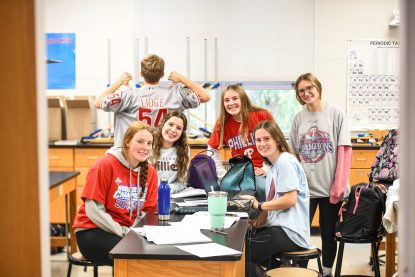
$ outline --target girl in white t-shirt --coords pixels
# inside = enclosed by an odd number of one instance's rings
[[[186,138],[187,120],[185,115],[179,111],[174,111],[166,114],[161,121],[156,132],[153,147],[153,154],[151,160],[157,171],[159,179],[163,178],[167,178],[172,194],[182,190],[186,187],[187,171],[189,160],[189,149]]]
[[[244,198],[251,198],[253,208],[257,209],[261,212],[256,220],[251,223],[254,228],[253,232],[247,236],[246,271],[244,276],[257,276],[262,274],[260,266],[274,255],[282,252],[293,251],[312,248],[310,240],[310,229],[308,220],[309,216],[309,194],[306,176],[302,167],[297,159],[292,153],[280,129],[276,123],[269,121],[263,121],[256,126],[255,131],[255,136],[256,146],[259,152],[264,159],[271,164],[266,180],[265,186],[266,198],[265,202],[259,202],[255,197],[249,196]]]

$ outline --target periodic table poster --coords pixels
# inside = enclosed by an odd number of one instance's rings
[[[398,128],[399,118],[399,49],[399,41],[393,40],[350,40],[348,50],[348,63],[347,116],[350,124],[354,128]]]

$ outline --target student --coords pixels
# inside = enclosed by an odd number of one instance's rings
[[[147,211],[156,208],[158,181],[156,171],[147,161],[152,147],[153,139],[152,130],[150,126],[144,123],[136,122],[129,127],[124,136],[122,148],[111,148],[104,157],[100,158],[91,168],[88,173],[84,190],[81,196],[84,202],[81,206],[75,220],[74,226],[79,249],[83,256],[94,263],[106,265],[113,265],[113,261],[108,256],[109,251],[113,248],[130,229],[134,222],[138,218],[141,211]]]
[[[270,120],[274,121],[273,116],[266,110],[252,104],[242,85],[234,84],[226,87],[221,96],[221,107],[220,114],[208,143],[208,149],[215,151],[213,157],[215,159],[218,175],[221,179],[225,173],[219,153],[217,150],[227,146],[231,149],[232,156],[239,154],[251,157],[253,163],[256,177],[257,194],[261,200],[265,200],[265,178],[268,167],[264,165],[263,160],[258,151],[255,145],[254,135],[253,131],[256,125],[262,121],[266,120]]]
[[[181,111],[191,108],[197,108],[200,104],[210,100],[210,95],[203,87],[184,76],[174,71],[170,73],[168,79],[173,82],[173,86],[169,87],[161,87],[159,83],[164,74],[164,60],[156,55],[150,55],[141,61],[141,75],[144,79],[144,86],[137,90],[128,88],[119,92],[115,92],[123,85],[127,86],[132,77],[128,72],[122,74],[118,80],[104,91],[95,101],[95,107],[107,112],[115,112],[114,147],[120,147],[122,142],[122,137],[126,129],[131,123],[138,120],[145,122],[153,127],[158,126],[159,122],[168,111],[177,110]],[[186,87],[178,84],[183,83]]]
[[[303,110],[296,115],[293,121],[290,138],[291,146],[299,158],[307,176],[310,193],[310,225],[317,207],[319,205],[319,223],[322,241],[323,272],[325,276],[331,276],[331,270],[336,256],[337,244],[335,240],[335,225],[340,207],[340,200],[348,194],[348,182],[352,153],[351,140],[346,118],[343,112],[336,107],[322,100],[322,87],[320,82],[312,73],[307,73],[298,77],[295,86],[297,100],[303,105]]]
[[[297,159],[291,152],[282,132],[276,123],[269,121],[263,121],[256,126],[255,131],[255,138],[258,151],[271,166],[266,178],[266,201],[260,203],[256,198],[251,198],[253,208],[262,211],[255,225],[256,229],[254,235],[247,237],[246,271],[245,276],[255,276],[263,270],[258,267],[275,254],[288,251],[294,251],[313,248],[310,241],[309,212],[309,193],[305,173]]]
[[[187,179],[187,171],[189,159],[189,147],[188,147],[186,134],[187,122],[186,116],[181,111],[174,111],[166,114],[163,118],[159,125],[155,135],[154,145],[153,149],[152,162],[156,168],[159,179],[163,178],[167,178],[172,194],[182,190],[186,187]]]

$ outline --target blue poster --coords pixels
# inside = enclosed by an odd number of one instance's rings
[[[75,89],[75,82],[76,78],[75,69],[75,33],[47,33],[46,41],[47,45],[47,89]]]

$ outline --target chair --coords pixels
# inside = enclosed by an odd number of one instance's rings
[[[341,237],[340,236],[336,236],[336,240],[340,242],[337,255],[337,260],[336,265],[335,276],[333,277],[341,277],[342,258],[343,260],[344,244],[347,243],[353,243],[357,244],[370,243],[371,245],[371,253],[372,263],[373,261],[372,269],[374,270],[375,276],[376,277],[381,277],[380,273],[379,262],[378,252],[381,239],[382,241],[382,236],[380,235],[381,236],[370,238],[362,238],[358,239]]]
[[[287,277],[321,277],[322,275],[320,273],[310,269],[303,268],[285,267],[281,267],[283,268],[278,268],[267,271],[266,274],[271,277],[278,277],[282,276]]]
[[[94,273],[94,277],[98,277],[98,268],[99,264],[96,264],[84,258],[80,252],[72,252],[73,250],[72,251],[69,241],[70,233],[70,229],[73,226],[69,226],[68,221],[69,218],[68,213],[68,195],[65,195],[65,217],[66,221],[65,228],[66,242],[67,254],[68,264],[69,262],[68,268],[67,277],[71,276],[72,265],[83,266],[84,266],[84,271],[86,271],[86,268],[92,266],[93,268]],[[74,239],[76,238],[72,238],[70,239]]]
[[[311,249],[296,251],[294,251],[279,253],[276,257],[280,259],[281,261],[290,260],[294,262],[300,261],[304,261],[312,259],[317,259],[318,269],[319,269],[319,273],[323,274],[322,266],[321,261],[321,250],[317,248],[313,248],[315,249]]]

